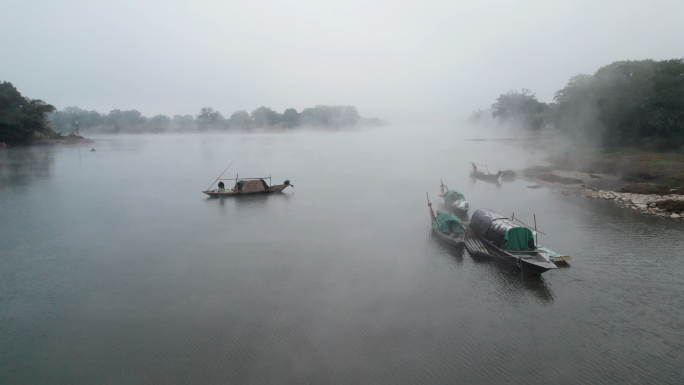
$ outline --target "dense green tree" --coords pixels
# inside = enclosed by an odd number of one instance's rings
[[[335,128],[346,127],[354,127],[361,119],[361,118],[356,108],[352,106],[332,106],[320,105],[313,108],[304,109],[300,115],[300,120],[302,125],[311,126],[319,126]]]
[[[534,131],[539,132],[546,124],[546,112],[549,107],[546,103],[539,102],[534,94],[530,90],[522,88],[522,92],[514,91],[510,91],[505,94],[501,94],[491,108],[491,112],[493,117],[498,120],[500,124],[507,123]]]
[[[171,121],[171,125],[174,129],[185,130],[189,129],[195,125],[195,118],[191,115],[183,115],[185,116],[178,115],[174,115]]]
[[[554,99],[558,106],[555,125],[570,135],[599,141],[606,145],[643,145],[655,148],[678,148],[684,146],[684,59],[661,61],[646,60],[638,61],[621,61],[602,67],[593,75],[578,75],[572,78],[563,89],[557,92]]]
[[[257,127],[266,127],[273,126],[277,124],[281,121],[281,115],[269,108],[264,106],[254,109],[250,115],[251,119]]]
[[[252,124],[252,120],[249,113],[246,112],[246,110],[240,110],[234,112],[231,116],[228,121],[229,127],[237,129],[246,129],[250,128]]]
[[[79,130],[87,130],[104,124],[106,116],[101,114],[94,110],[90,111],[84,110],[74,106],[70,107],[67,107],[60,111],[56,111],[50,114],[49,117],[51,127],[54,131],[62,133],[71,133],[76,131],[75,127],[75,123],[78,122]]]
[[[197,117],[198,126],[200,130],[205,130],[209,128],[219,128],[222,124],[224,120],[223,116],[217,111],[210,107],[205,107],[201,109],[200,113]]]
[[[288,128],[297,127],[300,123],[300,117],[298,112],[294,108],[290,108],[285,110],[282,116],[282,120]]]
[[[23,144],[27,143],[38,134],[42,135],[53,136],[54,132],[48,125],[47,115],[56,109],[54,106],[48,104],[41,100],[27,98],[22,96],[16,88],[10,82],[2,82],[0,85],[0,142],[11,144]]]

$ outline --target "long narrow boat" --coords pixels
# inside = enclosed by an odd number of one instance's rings
[[[279,185],[271,185],[271,176],[262,178],[239,178],[239,174],[234,178],[221,179],[222,173],[212,184],[208,189],[202,192],[212,197],[223,197],[243,195],[272,193],[281,192],[289,186],[294,187],[289,180],[285,180],[283,184]],[[211,189],[217,181],[228,181],[235,181],[233,188],[227,188],[221,187],[218,189]],[[269,179],[269,183],[266,183],[265,179]],[[221,186],[222,182],[218,184]]]
[[[454,214],[440,212],[434,209],[428,199],[428,203],[433,233],[437,235],[441,239],[446,242],[453,245],[462,245],[465,240],[465,234],[468,226],[468,222],[463,222],[453,215]]]
[[[465,243],[469,253],[477,255],[498,257],[511,264],[533,274],[541,274],[551,269],[557,268],[544,252],[537,248],[532,231],[527,227],[520,226],[511,219],[488,209],[480,209],[475,212],[470,221]]]
[[[467,214],[469,207],[469,205],[463,194],[457,191],[448,189],[448,188],[440,179],[440,186],[438,195],[444,198],[444,205],[454,212],[461,214]]]
[[[487,166],[488,165],[478,164],[471,162],[470,165],[470,176],[476,178],[490,181],[494,181],[498,182],[498,179],[502,176],[502,171],[498,171],[498,173],[494,174],[490,173]],[[481,170],[477,166],[485,167],[485,171]]]

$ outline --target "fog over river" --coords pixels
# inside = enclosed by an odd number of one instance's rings
[[[607,201],[560,194],[560,190],[526,188],[533,183],[518,179],[498,186],[468,178],[468,161],[489,164],[491,170],[525,168],[545,155],[499,142],[465,142],[467,135],[452,126],[428,125],[336,133],[194,134],[99,137],[93,153],[85,147],[14,148],[0,151],[0,383],[74,383],[141,384],[228,383],[441,384],[445,383],[574,384],[679,383],[684,379],[684,290],[684,225],[645,216]],[[568,266],[534,277],[496,260],[470,256],[463,248],[446,245],[432,236],[425,192],[437,205],[439,180],[466,195],[472,211],[486,207],[532,224],[535,213],[541,232],[539,243],[573,258]],[[200,193],[235,159],[225,177],[273,177],[274,185],[288,179],[295,185],[280,194],[214,199]]]

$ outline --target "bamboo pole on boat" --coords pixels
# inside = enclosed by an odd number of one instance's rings
[[[432,206],[429,200],[429,195],[426,191],[427,202],[428,200],[428,205],[430,213],[430,218],[431,216],[432,220],[435,220],[434,212],[433,211]]]
[[[538,236],[536,220],[536,214],[533,214],[534,220],[535,239],[535,244],[538,244]]]
[[[210,191],[209,190],[221,177],[232,165],[235,161],[235,159],[219,176],[211,185],[206,191]]]
[[[541,234],[546,235],[546,234],[540,231],[536,230],[536,228],[531,227],[527,225],[523,222],[519,220],[520,219],[514,217],[514,215],[513,214],[512,219],[513,219],[520,223],[528,228],[533,229],[537,232]]]

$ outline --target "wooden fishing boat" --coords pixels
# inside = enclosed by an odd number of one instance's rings
[[[526,226],[521,226],[513,221],[514,218],[509,218],[488,209],[479,209],[473,215],[469,224],[469,230],[466,235],[465,245],[470,254],[484,256],[497,257],[532,274],[541,274],[551,269],[557,268],[545,253],[537,248],[532,230]]]
[[[495,174],[490,173],[487,166],[488,165],[478,164],[471,162],[470,165],[470,176],[476,178],[485,180],[498,182],[498,181],[502,174],[502,171],[499,171]],[[484,167],[484,170],[478,169],[477,165],[478,166]]]
[[[265,182],[265,179],[271,179],[269,178],[243,178],[238,180],[238,182],[245,182],[241,187],[237,182],[233,188],[221,190],[219,189],[207,190],[202,192],[210,196],[214,197],[235,196],[239,195],[258,194],[282,192],[288,186],[295,187],[288,182],[280,185],[270,185]],[[221,179],[224,180],[237,180],[235,179]]]
[[[448,188],[440,179],[440,186],[438,196],[443,197],[445,206],[452,211],[459,214],[467,214],[469,209],[469,205],[463,194],[457,191],[448,189]]]
[[[468,222],[462,222],[452,214],[439,211],[434,209],[429,201],[429,196],[428,198],[428,204],[430,215],[433,232],[440,239],[450,244],[458,246],[463,244],[465,240],[465,234],[468,227]]]
[[[279,185],[271,185],[272,176],[261,178],[239,178],[239,174],[234,178],[222,179],[221,177],[230,166],[228,167],[212,184],[208,189],[202,192],[212,197],[222,197],[243,195],[273,193],[281,192],[289,186],[294,187],[289,180],[284,181],[284,183]],[[225,180],[226,181],[235,181],[234,187],[230,188],[221,187],[218,189],[212,189],[212,188],[216,182]],[[265,179],[269,179],[269,183],[266,183]],[[220,182],[219,187],[224,184]]]

